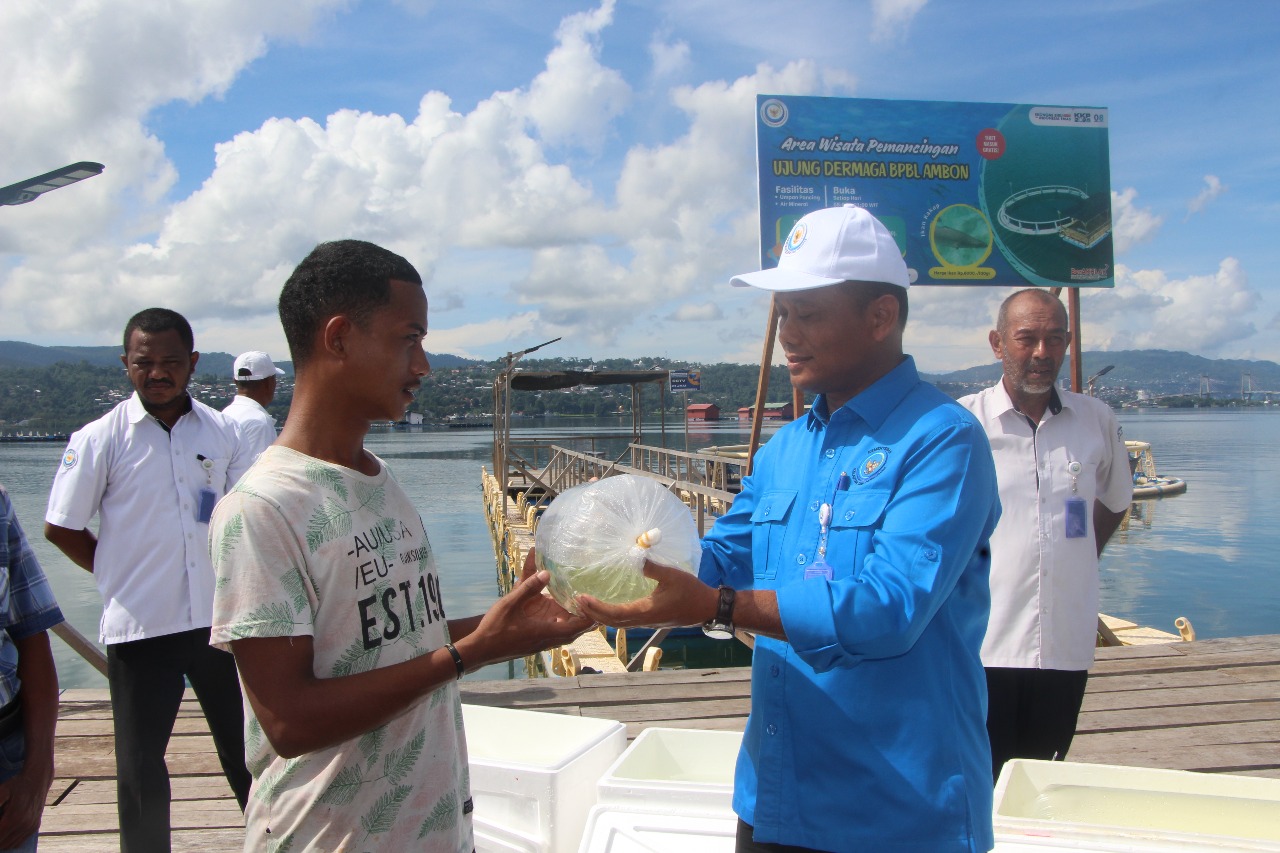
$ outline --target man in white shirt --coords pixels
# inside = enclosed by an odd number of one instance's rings
[[[526,577],[481,616],[446,616],[443,589],[449,567],[438,566],[420,516],[383,461],[363,447],[371,421],[400,419],[430,370],[422,344],[427,333],[427,300],[420,275],[405,258],[365,241],[343,240],[321,244],[302,261],[283,287],[278,306],[296,372],[291,416],[278,439],[218,507],[211,524],[216,584],[212,641],[232,648],[253,716],[246,744],[255,781],[246,817],[246,851],[353,851],[383,853],[473,850],[472,805],[458,681],[466,671],[566,643],[590,627],[590,620],[569,614],[542,592],[550,578],[526,558]]]
[[[45,537],[80,567],[93,573],[104,604],[99,637],[106,644],[116,746],[118,809],[123,853],[170,850],[169,779],[164,756],[188,678],[205,713],[224,772],[243,810],[251,781],[244,759],[242,700],[232,655],[209,647],[214,581],[208,542],[208,523],[215,503],[239,479],[252,461],[230,419],[190,397],[186,389],[200,354],[194,351],[191,327],[180,313],[155,307],[136,314],[125,327],[123,361],[136,393],[72,435],[54,480],[44,526]],[[87,528],[95,514],[99,520],[97,536]]]
[[[995,779],[1006,760],[1016,757],[1062,760],[1070,747],[1095,649],[1099,591],[1098,556],[1128,509],[1132,492],[1132,477],[1121,431],[1109,406],[1091,397],[1054,388],[1069,342],[1067,313],[1060,300],[1045,290],[1029,289],[1016,292],[1003,303],[988,343],[1005,368],[1000,383],[958,401],[976,415],[990,439],[1004,512],[992,537],[991,614],[981,654],[988,681],[988,727]]]
[[[274,442],[276,437],[276,420],[267,411],[265,407],[270,404],[276,394],[277,378],[285,373],[274,365],[267,353],[259,351],[248,351],[237,357],[232,368],[237,390],[235,399],[221,411],[239,425],[242,440],[248,447],[250,458],[255,459],[263,450]]]

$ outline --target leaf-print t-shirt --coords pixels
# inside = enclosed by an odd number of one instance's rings
[[[217,507],[210,525],[210,544],[216,576],[211,642],[226,649],[232,640],[255,637],[312,636],[316,677],[336,678],[399,663],[443,646],[449,640],[438,573],[420,516],[384,465],[374,477],[272,445]],[[254,781],[246,813],[246,851],[469,851],[473,850],[467,758],[457,682],[449,682],[384,726],[336,746],[292,759],[281,758],[272,748],[246,699],[246,756]]]

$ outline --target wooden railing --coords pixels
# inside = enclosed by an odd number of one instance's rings
[[[68,622],[65,621],[54,626],[51,630],[82,658],[104,676],[107,676],[107,662],[105,654],[90,640],[82,634]]]
[[[733,501],[734,493],[707,484],[708,472],[689,463],[715,461],[705,456],[632,444],[628,449],[631,460],[642,465],[605,460],[589,454],[558,447],[536,477],[536,484],[546,490],[535,500],[543,505],[564,490],[591,480],[619,474],[630,474],[657,480],[689,506],[701,537],[715,519],[726,512]],[[738,464],[742,460],[726,459],[728,464]],[[690,479],[677,478],[674,474],[694,478]]]

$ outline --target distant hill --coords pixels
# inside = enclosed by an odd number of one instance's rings
[[[1096,381],[1096,389],[1120,389],[1149,392],[1153,395],[1199,395],[1203,376],[1213,396],[1239,396],[1244,378],[1248,374],[1255,392],[1280,390],[1280,365],[1275,362],[1231,359],[1210,359],[1179,351],[1157,350],[1085,351],[1082,361],[1082,375],[1086,379],[1109,365],[1114,368]],[[988,364],[925,377],[937,384],[953,386],[980,386],[993,384],[1002,374],[1002,366],[994,361]],[[1066,378],[1068,366],[1064,364],[1062,378]]]
[[[433,369],[455,369],[479,367],[489,363],[483,360],[471,359],[449,354],[435,354],[427,352],[428,359]]]
[[[115,347],[46,347],[19,342],[0,342],[0,433],[18,430],[70,431],[101,415],[133,392]],[[1114,406],[1153,404],[1173,406],[1236,405],[1246,380],[1253,393],[1248,402],[1259,405],[1280,398],[1280,364],[1268,361],[1210,359],[1174,351],[1142,350],[1084,353],[1083,379],[1112,367],[1094,386],[1097,396]],[[436,422],[452,417],[492,417],[492,384],[500,364],[444,354],[428,354],[433,369],[415,400],[414,411]],[[726,414],[755,400],[759,371],[757,365],[725,363],[704,364],[648,357],[639,359],[531,359],[521,362],[527,370],[611,370],[700,368],[702,386],[691,402],[714,403]],[[536,414],[600,416],[629,410],[633,400],[628,390],[606,386],[546,392],[521,391],[512,396],[512,411]],[[221,409],[233,395],[232,354],[203,353],[189,390],[196,398]],[[995,383],[1001,375],[1001,366],[993,361],[983,365],[924,377],[949,395],[959,397]],[[291,362],[279,362],[287,373],[269,410],[282,421],[287,417],[293,390]],[[791,397],[786,368],[774,365],[770,374],[768,402],[783,402]],[[667,411],[677,414],[684,401],[683,395],[666,394]],[[642,403],[646,410],[656,411],[656,398]]]
[[[95,367],[119,367],[121,350],[118,346],[80,347],[72,346],[43,346],[17,341],[0,341],[0,367],[9,368],[44,367],[61,362],[77,364],[83,361]]]
[[[0,368],[20,368],[45,367],[60,363],[78,364],[84,362],[95,367],[121,367],[119,346],[80,347],[76,346],[44,346],[18,341],[0,341]],[[201,375],[209,374],[230,378],[236,354],[202,351],[197,367],[197,373]],[[452,368],[479,366],[485,362],[447,354],[427,354],[433,367]],[[292,361],[275,360],[275,364],[289,375],[293,374]]]

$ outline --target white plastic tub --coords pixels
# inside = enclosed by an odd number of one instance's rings
[[[473,819],[478,853],[570,853],[578,847],[591,808],[596,802],[597,780],[626,748],[626,728],[621,722],[549,713],[506,709],[463,704],[463,716],[466,729],[474,810]]]
[[[733,853],[735,846],[736,819],[733,815],[703,816],[651,810],[640,810],[617,804],[600,803],[592,809],[579,853]]]
[[[1280,779],[1066,762],[1019,760],[1007,762],[996,785],[993,815],[998,851],[1053,846],[1102,851],[1193,850],[1280,850]]]
[[[650,728],[643,731],[600,779],[598,799],[601,804],[618,804],[643,810],[704,815],[733,814],[731,806],[734,770],[743,734],[735,732],[664,728]]]

